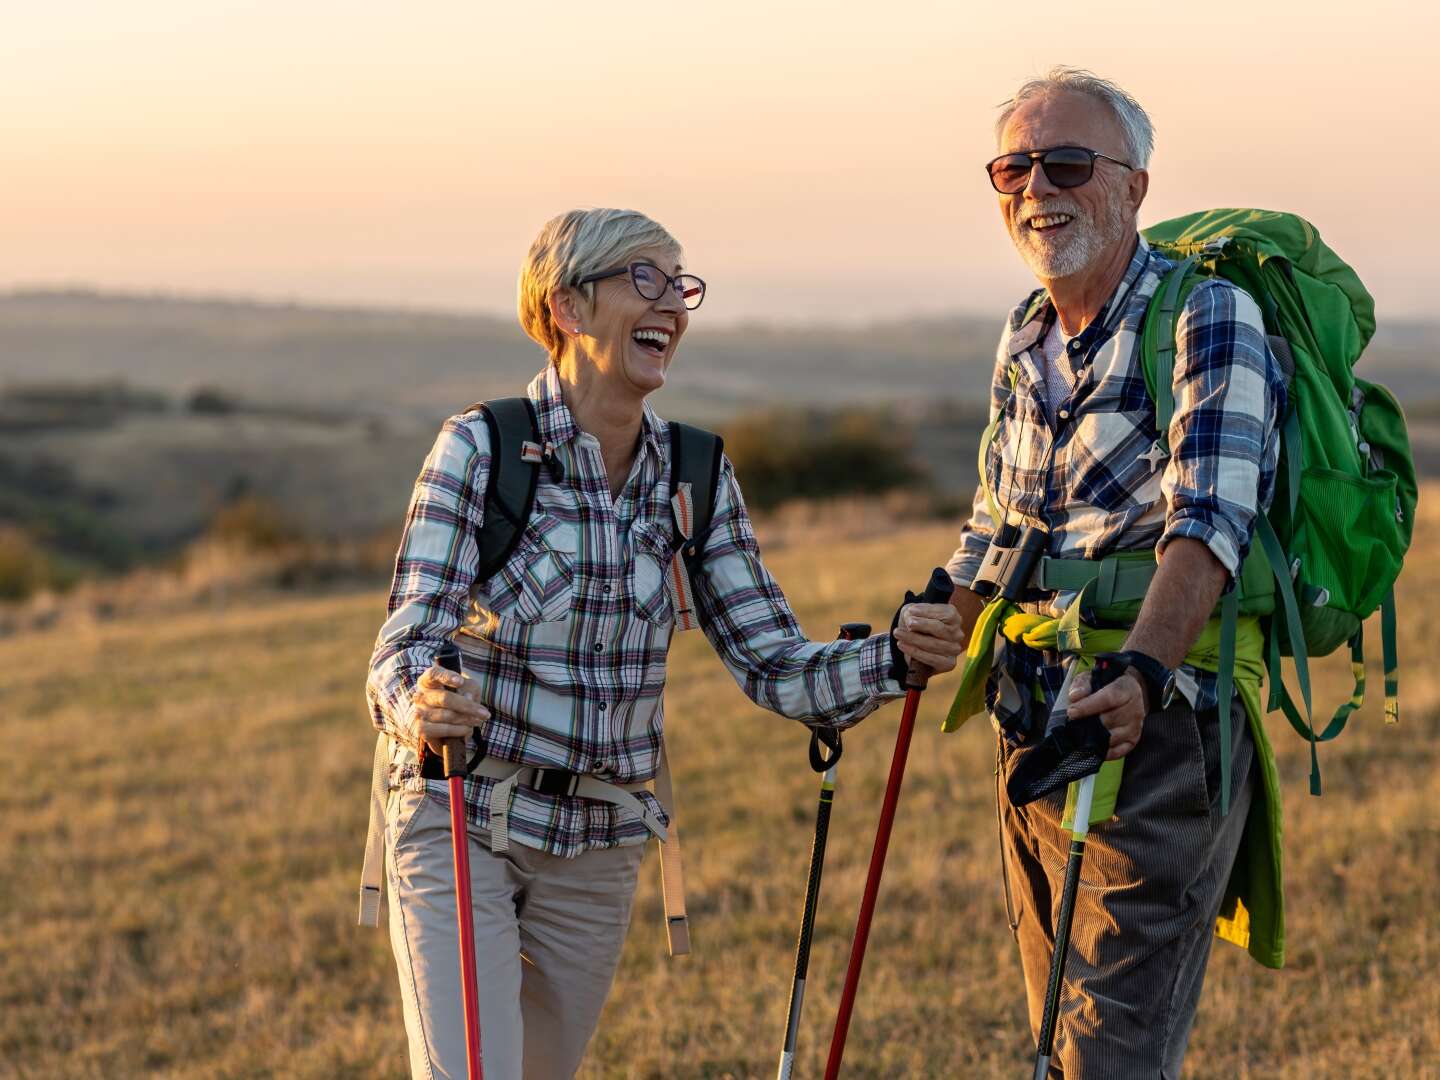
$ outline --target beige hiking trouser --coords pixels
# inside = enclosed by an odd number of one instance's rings
[[[491,854],[488,830],[471,823],[469,841],[483,1067],[486,1080],[569,1080],[578,1069],[607,997],[626,937],[643,844],[586,852],[569,860],[514,843],[504,854]],[[413,1078],[463,1080],[467,1075],[464,1016],[457,937],[455,885],[448,806],[422,792],[398,789],[390,791],[386,817],[386,850],[391,938],[400,982]]]

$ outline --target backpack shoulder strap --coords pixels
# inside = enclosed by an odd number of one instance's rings
[[[686,538],[681,549],[689,575],[693,578],[698,566],[699,553],[711,528],[723,454],[723,440],[719,435],[691,425],[668,421],[671,462],[672,515],[675,519],[677,544]],[[682,521],[683,508],[677,501],[682,484],[689,484],[691,522]]]
[[[1147,389],[1156,408],[1156,424],[1159,446],[1168,452],[1168,430],[1175,408],[1173,381],[1176,347],[1175,335],[1179,316],[1191,290],[1203,280],[1198,267],[1198,256],[1192,255],[1167,272],[1157,287],[1145,314],[1141,335],[1141,366]]]
[[[537,485],[540,461],[524,453],[525,443],[539,443],[538,418],[533,404],[528,397],[511,397],[476,403],[465,411],[480,411],[485,421],[489,436],[491,459],[485,498],[484,520],[476,536],[480,554],[477,581],[488,579],[504,564],[516,546],[532,508]]]

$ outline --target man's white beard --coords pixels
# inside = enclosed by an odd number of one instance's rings
[[[1012,220],[1009,229],[1015,247],[1037,278],[1048,280],[1068,277],[1081,272],[1096,262],[1109,247],[1123,238],[1128,228],[1118,200],[1107,202],[1102,216],[1098,221],[1079,206],[1066,200],[1056,199],[1042,202],[1026,220],[1053,213],[1071,214],[1073,219],[1061,235],[1051,238],[1023,223]]]

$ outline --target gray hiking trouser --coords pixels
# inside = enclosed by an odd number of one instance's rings
[[[473,910],[483,1067],[486,1080],[569,1080],[578,1069],[611,986],[627,931],[644,844],[588,851],[568,860],[512,842],[503,855],[490,852],[488,831],[472,824],[469,831]],[[420,791],[391,790],[386,817],[386,857],[392,946],[398,970],[413,1076],[422,1080],[465,1080],[467,1070],[449,807]]]
[[[1071,1080],[1130,1080],[1178,1077],[1200,995],[1217,916],[1254,792],[1254,750],[1244,709],[1237,700],[1229,717],[1232,733],[1232,804],[1226,817],[1220,811],[1219,734],[1214,711],[1198,715],[1179,698],[1170,709],[1147,717],[1137,746],[1127,757],[1114,819],[1091,827],[1084,856],[1050,1075]],[[1038,1038],[1070,838],[1061,827],[1065,790],[1021,808],[1011,806],[1000,790],[1002,850],[1026,985],[1032,1038]],[[1001,742],[1001,779],[1029,751]]]

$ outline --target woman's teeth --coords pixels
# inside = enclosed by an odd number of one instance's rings
[[[642,329],[634,331],[632,338],[636,343],[657,353],[662,353],[668,348],[672,335],[666,331],[654,329]]]

